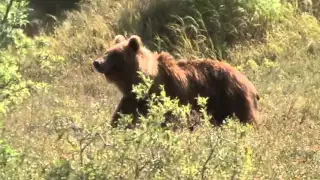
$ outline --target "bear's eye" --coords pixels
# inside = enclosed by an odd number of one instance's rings
[[[112,62],[113,66],[112,64],[112,68],[114,71],[121,72],[123,71],[124,62],[124,58],[122,54],[118,52],[111,52],[113,53],[109,53],[107,56],[108,61],[111,62]]]
[[[117,60],[121,60],[122,56],[123,55],[117,52],[113,52],[111,53],[110,53],[107,55],[108,59]]]

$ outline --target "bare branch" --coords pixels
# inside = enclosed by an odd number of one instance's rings
[[[214,151],[214,150],[211,146],[209,154],[202,168],[201,173],[201,179],[204,180],[205,178],[205,172],[207,168],[207,165],[211,159],[213,155]]]

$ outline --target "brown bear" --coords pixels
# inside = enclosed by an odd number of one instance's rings
[[[137,123],[139,114],[146,115],[148,111],[147,102],[143,100],[138,101],[134,93],[132,93],[132,85],[142,82],[137,73],[139,70],[149,77],[154,80],[154,87],[150,89],[150,93],[159,93],[158,85],[163,85],[167,95],[172,98],[178,98],[181,104],[191,104],[193,109],[199,109],[196,98],[199,96],[204,97],[208,97],[207,108],[207,112],[212,115],[211,124],[216,125],[221,125],[226,117],[234,115],[243,123],[251,123],[256,126],[259,121],[257,104],[259,96],[255,87],[247,78],[247,77],[227,63],[221,61],[208,59],[182,60],[176,60],[167,52],[156,53],[151,51],[144,47],[139,36],[134,35],[127,39],[121,35],[117,35],[115,39],[115,44],[106,51],[104,55],[93,62],[93,66],[98,72],[103,73],[108,81],[114,83],[119,89],[122,92],[123,96],[112,118],[112,127],[118,126],[119,113],[133,115],[133,124]]]

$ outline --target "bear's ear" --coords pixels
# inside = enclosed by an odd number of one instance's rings
[[[135,52],[139,50],[142,45],[142,42],[140,37],[136,35],[132,35],[129,40],[128,46],[133,50],[135,51]]]
[[[117,35],[114,40],[116,44],[117,44],[126,40],[124,36],[122,35]]]

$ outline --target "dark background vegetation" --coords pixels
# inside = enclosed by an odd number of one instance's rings
[[[320,163],[320,104],[317,100],[320,96],[320,23],[320,1],[292,0],[99,0],[84,0],[80,1],[54,0],[0,0],[0,162],[0,179],[319,179]],[[185,129],[173,131],[158,128],[167,110],[174,110],[181,120],[182,125],[193,118],[187,118],[190,113],[189,107],[180,107],[176,101],[160,96],[150,100],[151,113],[143,119],[142,126],[134,130],[113,129],[109,127],[110,118],[121,96],[118,90],[101,76],[92,70],[91,61],[103,53],[106,48],[112,45],[115,35],[120,33],[128,37],[133,34],[141,36],[145,45],[153,51],[170,51],[177,59],[196,57],[215,58],[229,62],[248,76],[258,89],[261,99],[259,103],[263,124],[257,129],[239,124],[237,119],[229,119],[222,128],[211,127],[206,123],[208,118],[204,109],[198,118],[203,124],[192,133]],[[143,93],[151,83],[147,78],[145,83],[135,88],[136,93]],[[123,117],[123,125],[130,121],[130,117]],[[199,101],[205,108],[205,100]]]
[[[53,24],[58,22],[65,18],[64,13],[65,11],[70,10],[75,10],[78,8],[78,4],[80,0],[31,0],[29,1],[29,5],[28,7],[32,9],[32,10],[29,14],[28,20],[31,22],[27,24],[25,28],[25,33],[29,36],[33,36],[38,34],[40,29],[42,28],[46,30],[47,32],[51,32],[53,30],[52,28]]]

